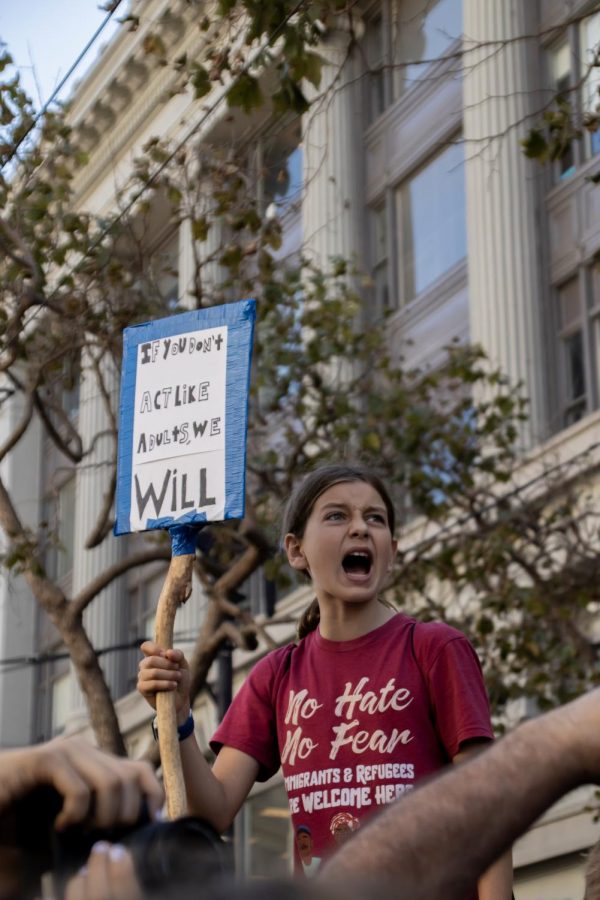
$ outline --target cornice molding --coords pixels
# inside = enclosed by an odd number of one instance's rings
[[[89,162],[74,177],[75,202],[80,201],[112,168],[135,135],[153,116],[156,110],[167,105],[177,90],[178,74],[172,65],[164,66],[155,55],[144,51],[144,39],[151,34],[160,35],[171,58],[184,53],[197,56],[202,51],[203,37],[194,24],[199,11],[184,4],[182,0],[158,0],[144,8],[144,18],[136,32],[129,32],[125,26],[108,47],[90,74],[77,88],[72,98],[68,117],[73,129],[75,143],[88,154]],[[177,110],[176,121],[180,123],[187,110],[200,105],[194,100],[191,90],[187,89],[188,103]]]

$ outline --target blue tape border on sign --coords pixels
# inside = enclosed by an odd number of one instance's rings
[[[256,302],[252,298],[190,312],[126,328],[123,334],[123,359],[120,401],[118,455],[117,466],[117,514],[114,533],[119,535],[131,532],[130,517],[133,447],[133,411],[136,383],[137,351],[138,344],[195,330],[227,326],[226,424],[225,473],[225,519],[243,517],[245,506],[245,467],[249,385],[254,325],[256,314]],[[178,518],[168,517],[147,521],[147,530],[170,528],[174,525],[194,525],[206,522],[205,513],[193,513]]]

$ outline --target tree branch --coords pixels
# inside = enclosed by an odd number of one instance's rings
[[[3,481],[0,478],[0,524],[13,546],[21,546],[23,550],[23,575],[37,600],[56,623],[58,614],[64,612],[68,602],[63,591],[45,576],[43,566],[36,543],[31,537],[20,521]]]
[[[111,473],[109,485],[103,496],[103,502],[97,520],[88,537],[85,544],[85,549],[92,549],[100,544],[112,528],[113,521],[110,515],[115,495],[117,480],[117,448],[116,444],[117,424],[112,405],[110,395],[100,368],[99,362],[96,357],[92,357],[92,363],[105,410],[112,426],[110,432],[113,445],[113,452],[111,462]]]
[[[33,394],[29,393],[27,397],[26,403],[21,420],[6,441],[0,448],[0,461],[2,461],[6,456],[15,446],[21,438],[27,429],[31,421],[33,413],[34,405]]]
[[[72,434],[71,435],[76,445],[76,449],[72,449],[70,445],[64,440],[55,427],[48,412],[48,407],[46,403],[42,402],[36,389],[33,395],[35,408],[46,428],[51,439],[62,453],[74,463],[80,462],[83,456],[83,450],[80,437],[69,423]]]
[[[156,547],[138,552],[116,562],[96,577],[81,591],[74,597],[69,605],[69,615],[74,619],[79,617],[96,596],[118,577],[135,567],[158,561],[169,561],[172,555],[170,546],[155,545]]]

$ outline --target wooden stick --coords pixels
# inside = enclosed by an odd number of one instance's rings
[[[174,692],[158,692],[156,696],[157,721],[160,753],[164,786],[167,800],[167,812],[170,819],[178,818],[187,814],[187,802],[180,755]],[[158,601],[155,631],[155,641],[161,648],[168,649],[173,647],[174,623],[177,610],[189,597],[192,587],[192,574],[195,554],[185,554],[172,557],[165,581]]]

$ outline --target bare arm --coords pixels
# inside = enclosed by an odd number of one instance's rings
[[[182,762],[190,814],[206,819],[217,831],[222,832],[229,827],[248,794],[257,776],[259,767],[255,759],[239,750],[229,747],[222,748],[212,768],[205,759],[193,735],[180,744]]]
[[[208,821],[217,831],[222,832],[230,825],[257,777],[259,768],[257,761],[249,755],[230,747],[223,747],[213,767],[208,764],[193,734],[180,743],[181,758],[187,796],[189,812]],[[152,642],[145,642],[141,648],[145,658],[140,662],[138,684],[138,689],[151,705],[155,706],[156,691],[175,691],[178,724],[182,724],[187,719],[190,707],[189,692],[190,679],[187,661],[181,651],[173,650],[164,651]]]
[[[350,840],[324,868],[321,878],[335,879],[358,876],[399,877],[412,900],[424,900],[443,896],[445,900],[458,900],[471,890],[480,876],[542,812],[567,791],[600,778],[600,688],[566,706],[526,723],[473,759],[423,784],[409,795],[392,805]]]
[[[513,879],[512,850],[508,850],[485,871],[478,881],[478,894],[479,900],[511,900],[512,895]],[[452,759],[454,764],[460,764],[465,763],[490,746],[490,741],[484,741],[470,744]]]

